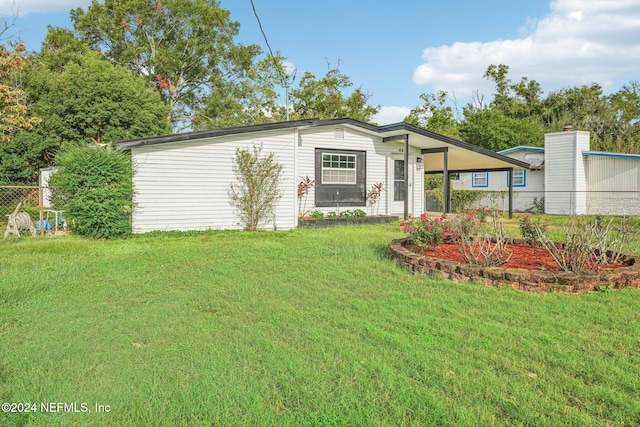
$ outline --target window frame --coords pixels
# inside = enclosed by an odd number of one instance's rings
[[[314,171],[317,181],[313,189],[315,208],[338,208],[357,207],[361,208],[366,207],[367,163],[367,150],[354,150],[343,148],[315,147],[314,152]],[[331,166],[339,166],[335,170],[355,170],[355,183],[337,182],[330,180],[329,183],[323,181],[324,155],[355,156],[355,162],[353,157],[343,159],[348,165],[356,167],[353,169],[344,167],[340,169],[339,164],[328,165]]]
[[[393,159],[393,166],[394,170],[393,175],[393,202],[400,202],[404,201],[407,196],[405,192],[407,177],[405,176],[404,159]],[[402,179],[397,179],[397,174],[398,170],[402,172]],[[397,167],[398,162],[402,162],[402,168]],[[401,188],[398,190],[396,186],[401,183]],[[398,197],[399,193],[403,197]]]
[[[321,169],[321,185],[357,185],[357,173],[358,167],[356,154],[349,153],[329,152],[322,152],[321,155],[322,156],[321,160],[322,164]],[[353,171],[353,180],[347,181],[325,180],[325,171],[331,172]],[[337,163],[338,167],[330,166],[325,168],[325,156],[338,157]],[[346,157],[346,167],[340,167],[342,161],[339,157]],[[328,163],[333,164],[334,160],[330,158]],[[353,168],[348,166],[353,163]],[[351,157],[352,161],[349,161]]]
[[[487,172],[473,172],[472,175],[471,184],[472,182],[472,188],[487,188],[489,185],[489,173]],[[476,177],[481,177],[479,176],[484,176],[485,183],[483,184],[476,184]]]
[[[525,187],[527,184],[526,176],[527,174],[525,169],[514,169],[513,183],[513,187]],[[522,171],[522,182],[520,183],[516,183],[516,172],[520,172],[518,171]],[[508,189],[509,183],[509,176],[510,172],[507,172],[507,178],[506,185]]]

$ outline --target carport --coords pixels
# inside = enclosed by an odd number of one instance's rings
[[[508,190],[508,210],[509,218],[513,217],[513,169],[528,169],[530,164],[507,157],[475,145],[444,136],[428,130],[404,122],[380,127],[378,128],[384,142],[394,142],[401,141],[404,145],[404,154],[405,176],[408,176],[409,157],[410,147],[420,148],[421,157],[415,160],[423,165],[424,174],[435,173],[442,173],[444,177],[444,200],[443,213],[449,213],[451,202],[450,175],[454,173],[474,172],[509,171]],[[408,198],[405,198],[404,218],[408,217]],[[409,191],[407,179],[405,191],[407,195]]]

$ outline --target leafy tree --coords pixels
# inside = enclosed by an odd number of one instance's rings
[[[613,135],[616,151],[621,152],[631,152],[636,153],[640,152],[640,82],[635,81],[623,86],[619,91],[609,97],[610,102],[613,110],[616,123],[614,128],[617,132]]]
[[[90,51],[79,58],[79,64],[72,62],[67,64],[62,74],[52,74],[47,93],[38,102],[37,111],[46,118],[44,125],[47,131],[59,137],[61,141],[101,143],[130,138],[161,134],[170,130],[164,120],[166,109],[159,96],[144,79],[138,77],[128,70],[112,64]]]
[[[101,147],[80,146],[69,148],[58,153],[56,160],[58,171],[50,178],[50,184],[57,187],[54,196],[54,200],[62,200],[71,228],[77,234],[93,238],[112,238],[128,235],[131,231],[132,191],[132,178],[131,159],[128,153],[115,150],[111,146]]]
[[[219,7],[216,0],[107,0],[100,2],[93,0],[86,12],[79,8],[72,11],[71,16],[74,26],[81,38],[93,49],[100,50],[108,59],[130,68],[154,84],[170,108],[165,119],[172,127],[189,126],[194,113],[200,110],[210,88],[221,83],[224,88],[228,78],[250,68],[260,50],[256,45],[246,46],[235,43],[233,39],[238,33],[239,24],[231,20],[229,11]]]
[[[591,131],[592,150],[612,151],[636,153],[640,152],[640,129],[638,125],[640,118],[640,85],[636,81],[623,86],[618,92],[604,96],[602,87],[596,83],[552,92],[543,103],[544,110],[542,116],[542,120],[549,131],[560,131],[563,125],[570,123],[577,129]]]
[[[412,109],[409,115],[405,118],[405,122],[457,139],[461,138],[458,121],[455,117],[451,106],[446,105],[448,94],[446,91],[440,91],[435,94],[428,94],[424,93],[419,96],[424,101],[423,105]]]
[[[606,99],[603,95],[603,89],[599,84],[593,83],[594,84],[570,88],[562,89],[549,94],[544,103],[544,107],[542,117],[543,122],[546,128],[558,131],[565,125],[570,123],[579,129],[587,129],[591,130],[596,127],[602,113],[608,109]]]
[[[58,147],[50,145],[53,140],[39,136],[39,128],[35,131],[27,131],[21,132],[12,137],[10,141],[0,144],[0,185],[35,185],[38,181],[39,169],[52,165],[55,153]]]
[[[342,91],[353,85],[349,77],[341,73],[337,67],[329,70],[325,76],[319,80],[310,72],[306,72],[300,81],[299,87],[291,91],[291,96],[294,119],[312,118],[316,117],[321,119],[346,117],[370,123],[372,116],[379,111],[380,107],[367,105],[371,95],[358,88],[345,98]]]
[[[167,108],[157,91],[143,78],[124,68],[106,60],[74,38],[72,32],[51,27],[41,52],[27,57],[22,75],[22,82],[27,100],[35,114],[44,118],[42,123],[30,131],[17,134],[6,147],[0,147],[0,181],[13,184],[34,184],[37,180],[39,168],[53,165],[55,153],[62,147],[91,143],[105,143],[117,140],[155,135],[171,131],[165,120]]]
[[[425,104],[413,109],[406,121],[446,135],[462,139],[486,148],[497,151],[520,145],[542,146],[544,133],[561,131],[565,124],[573,124],[575,128],[591,132],[591,148],[595,150],[637,153],[640,149],[640,83],[632,82],[623,86],[618,92],[604,96],[602,87],[597,83],[553,91],[544,99],[540,84],[523,76],[518,83],[513,84],[508,76],[509,66],[502,64],[489,66],[483,76],[496,84],[493,100],[487,105],[478,94],[473,102],[463,107],[463,120],[455,120],[450,108],[445,105],[446,93],[442,92],[430,95],[420,95]]]
[[[23,44],[19,43],[10,43],[7,45],[0,45],[0,142],[5,142],[10,140],[13,135],[23,130],[29,130],[41,122],[41,118],[30,116],[26,101],[26,97],[23,90],[16,87],[11,80],[15,75],[21,71],[24,66],[24,56],[25,48]]]
[[[460,133],[465,141],[495,151],[499,151],[520,145],[541,146],[544,141],[544,129],[534,120],[513,118],[505,116],[502,112],[489,108],[475,109],[468,106],[464,108],[465,120],[460,127]]]
[[[493,100],[490,104],[490,108],[500,112],[507,117],[514,118],[530,118],[539,114],[542,91],[540,84],[534,80],[530,80],[526,77],[522,77],[519,83],[513,85],[508,77],[509,66],[502,64],[497,65],[490,65],[485,72],[483,77],[494,82],[496,90]]]
[[[47,35],[45,37],[40,53],[37,57],[37,64],[42,66],[47,70],[53,72],[62,73],[68,64],[72,63],[81,64],[81,58],[90,51],[87,45],[79,40],[71,30],[52,26],[49,26]]]
[[[266,123],[274,120],[278,110],[276,102],[278,95],[276,88],[279,77],[273,64],[281,64],[282,58],[278,57],[273,58],[269,56],[258,62],[254,66],[242,71],[233,79],[221,79],[211,88],[211,93],[206,99],[204,108],[195,115],[193,125],[196,130]]]
[[[273,219],[277,205],[282,195],[280,186],[283,166],[277,162],[274,153],[262,156],[262,147],[254,146],[252,150],[237,148],[233,168],[236,176],[237,182],[230,184],[229,195],[232,205],[238,210],[241,221],[247,231],[255,231],[261,223],[267,223]]]

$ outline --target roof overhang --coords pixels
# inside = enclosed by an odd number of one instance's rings
[[[116,142],[117,147],[127,149],[159,144],[172,143],[208,138],[212,138],[256,132],[272,131],[288,129],[304,129],[333,126],[342,126],[380,137],[388,144],[404,144],[405,135],[408,135],[408,146],[420,149],[425,173],[435,173],[444,171],[444,152],[447,151],[448,163],[448,171],[453,172],[523,169],[529,168],[529,164],[468,143],[444,136],[404,122],[382,126],[377,126],[347,118],[339,119],[310,119],[226,128],[159,136]]]
[[[442,172],[444,168],[444,152],[447,151],[447,164],[449,172],[463,172],[518,169],[525,169],[529,167],[528,163],[513,159],[475,145],[461,141],[406,123],[400,123],[381,127],[379,129],[383,136],[383,141],[390,143],[403,141],[405,135],[409,135],[409,146],[420,148],[424,160],[423,165],[425,173],[433,173]]]
[[[503,154],[504,155],[520,151],[531,152],[540,153],[544,153],[544,148],[542,147],[524,146],[517,146],[511,148],[500,151],[498,151],[499,154]]]

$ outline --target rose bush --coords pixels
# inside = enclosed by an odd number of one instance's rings
[[[445,219],[444,215],[430,219],[424,212],[419,218],[415,218],[409,217],[409,219],[399,224],[403,229],[405,234],[408,234],[417,246],[424,250],[430,250],[434,248],[440,243],[452,241],[456,240],[456,232]]]

